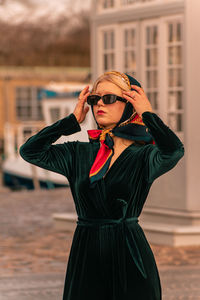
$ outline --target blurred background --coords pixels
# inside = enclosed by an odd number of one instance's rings
[[[12,1],[10,0],[0,1],[0,23],[1,51],[0,62],[1,66],[32,67],[30,66],[57,67],[90,67],[90,36],[89,21],[90,1],[72,1],[60,0],[58,5],[57,1],[37,0],[20,0]]]
[[[0,35],[1,39],[0,48],[0,129],[1,177],[0,184],[16,190],[25,188],[32,189],[36,186],[47,187],[61,186],[66,184],[65,179],[61,177],[28,165],[19,157],[18,152],[19,147],[27,138],[46,124],[54,122],[73,111],[77,97],[82,89],[90,82],[91,75],[90,58],[90,1],[59,1],[59,6],[57,1],[37,1],[33,0],[21,1],[13,1],[7,0],[0,3]],[[74,138],[86,138],[82,133]],[[90,125],[89,119],[86,125]]]
[[[141,225],[154,252],[161,276],[164,300],[191,299],[200,299],[199,279],[200,275],[200,214],[199,153],[200,141],[198,129],[199,108],[200,48],[200,28],[198,24],[200,8],[199,0],[36,0],[0,0],[0,237],[0,277],[0,300],[14,299],[25,300],[33,300],[37,294],[39,299],[61,299],[66,267],[77,216],[67,179],[61,175],[38,168],[24,161],[19,155],[19,147],[31,136],[47,125],[51,124],[73,112],[79,94],[86,85],[91,87],[95,79],[105,71],[114,70],[128,73],[140,81],[152,105],[154,111],[174,131],[184,144],[186,150],[185,155],[174,169],[160,177],[154,182],[140,217]],[[57,142],[80,140],[88,142],[87,129],[97,128],[90,110],[81,126],[81,131],[69,136],[61,137]]]

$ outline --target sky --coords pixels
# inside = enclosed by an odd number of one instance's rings
[[[2,20],[11,23],[17,23],[23,21],[35,22],[39,17],[46,16],[52,20],[56,18],[61,15],[71,14],[80,10],[86,10],[90,8],[91,0],[0,0],[0,20]]]

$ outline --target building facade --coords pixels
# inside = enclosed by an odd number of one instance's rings
[[[198,39],[200,35],[200,26],[193,21],[198,19],[198,13],[200,9],[200,2],[196,0],[98,0],[93,1],[91,17],[91,59],[93,80],[105,71],[114,70],[128,73],[140,81],[152,105],[153,109],[162,119],[179,137],[184,143],[186,152],[184,157],[175,168],[155,181],[141,216],[143,226],[151,242],[176,245],[200,244],[200,214],[199,183],[199,155],[197,150],[200,145],[200,139],[195,122],[198,118],[198,110],[200,106],[197,101],[199,90],[198,80],[200,73],[200,66],[199,57],[200,43]]]
[[[183,137],[183,108],[184,86],[183,82],[184,32],[184,1],[160,0],[148,0],[144,1],[134,0],[114,0],[112,1],[96,1],[93,8],[92,29],[92,46],[93,52],[92,61],[94,78],[100,74],[108,70],[118,70],[129,74],[137,78],[141,83],[151,101],[154,111],[160,114],[160,115],[176,133]]]
[[[17,132],[19,127],[23,126],[25,131],[24,135],[29,135],[32,133],[31,128],[36,128],[36,130],[45,125],[42,110],[41,100],[39,96],[41,87],[49,83],[45,80],[18,78],[9,78],[5,77],[5,78],[0,79],[0,138],[3,142],[5,135],[5,131],[8,126],[13,132],[13,136],[17,137]]]
[[[58,85],[73,89],[74,83],[80,83],[80,88],[82,88],[88,84],[88,70],[82,69],[66,71],[60,70],[62,71],[57,70],[53,71],[46,68],[40,68],[38,71],[34,69],[20,70],[20,68],[15,68],[11,71],[8,67],[4,72],[0,71],[0,145],[2,145],[4,140],[6,127],[12,128],[13,134],[17,140],[17,133],[19,128],[24,128],[24,135],[25,139],[34,132],[38,130],[46,124],[43,108],[42,93],[43,89],[48,86]],[[73,109],[73,106],[71,106],[70,113]],[[51,118],[53,123],[55,118]],[[53,112],[55,116],[55,112]]]
[[[44,74],[34,74],[34,72],[30,72],[28,77],[26,74],[17,74],[10,76],[3,76],[0,79],[0,174],[4,172],[4,183],[14,189],[17,183],[26,185],[25,178],[27,182],[27,186],[32,186],[28,181],[35,173],[43,186],[47,182],[54,181],[58,186],[67,180],[52,172],[41,172],[41,168],[36,167],[34,170],[19,156],[19,147],[31,136],[36,133],[45,126],[51,124],[73,112],[79,94],[84,87],[88,84],[87,73],[83,74],[76,74],[76,81],[69,73],[61,78],[57,78],[56,74],[44,76]],[[73,140],[79,140],[88,141],[87,129],[93,127],[92,116],[91,112],[81,125],[82,131],[71,136],[63,137],[58,142]],[[46,180],[47,177],[52,179]],[[0,183],[1,188],[2,183]]]

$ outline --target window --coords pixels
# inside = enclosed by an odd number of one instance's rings
[[[183,20],[182,15],[175,15],[171,16],[166,16],[155,18],[123,23],[117,23],[99,26],[96,53],[99,55],[97,59],[98,63],[97,68],[99,76],[105,71],[116,70],[130,74],[141,82],[146,94],[152,105],[154,112],[158,114],[169,127],[182,139],[183,139],[183,55]]]
[[[183,57],[182,50],[183,50],[182,43],[182,24],[179,20],[175,20],[167,23],[167,68],[168,74],[167,72],[168,78],[168,99],[167,103],[168,113],[168,123],[171,128],[176,132],[183,132],[183,66],[182,61]]]
[[[145,50],[144,48],[145,54],[144,60],[145,70],[145,74],[146,90],[147,96],[149,100],[150,101],[154,111],[158,113],[159,106],[158,103],[158,90],[159,86],[158,77],[158,26],[153,24],[153,25],[146,26],[145,31]]]
[[[24,128],[23,133],[24,143],[33,133],[32,132],[32,128],[26,127],[27,128]]]
[[[96,7],[95,14],[96,12],[99,13],[107,13],[111,12],[116,9],[119,5],[118,1],[121,1],[119,0],[97,0],[95,5]]]
[[[114,4],[115,0],[103,0],[102,3],[102,8],[105,9],[114,7]]]
[[[112,30],[103,31],[103,70],[106,71],[111,70],[115,68],[115,37],[114,30],[110,29]]]
[[[17,152],[19,148],[19,144],[20,145],[26,141],[27,141],[28,138],[35,134],[40,130],[42,129],[34,125],[30,126],[32,127],[26,125],[24,126],[23,124],[23,126],[20,130],[18,134],[18,136],[16,136],[17,141],[16,142],[16,150]],[[20,136],[20,141],[19,139]],[[22,137],[22,141],[21,139]]]
[[[25,87],[17,87],[16,90],[16,113],[17,119],[22,120],[42,120],[43,118],[42,109],[40,99],[40,88],[38,87],[27,87],[23,86]]]
[[[136,28],[130,28],[130,25],[129,28],[124,28],[123,33],[123,47],[124,45],[123,54],[124,59],[123,64],[123,68],[124,72],[125,72],[131,75],[131,76],[135,76],[136,74],[136,48],[137,44],[136,39]]]

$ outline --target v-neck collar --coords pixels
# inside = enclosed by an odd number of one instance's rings
[[[102,180],[106,180],[104,179],[108,176],[107,175],[114,166],[115,168],[115,165],[117,165],[123,156],[126,151],[132,146],[134,145],[135,147],[135,144],[133,143],[131,144],[123,150],[111,166],[111,168],[110,166],[106,173],[102,179]]]

